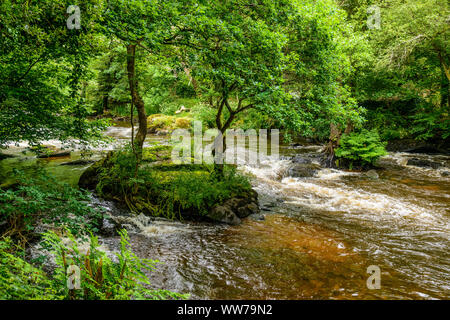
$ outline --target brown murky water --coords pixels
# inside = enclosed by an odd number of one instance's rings
[[[449,247],[450,225],[450,178],[442,173],[450,168],[450,157],[438,155],[416,155],[396,153],[383,158],[381,162],[383,169],[377,170],[380,179],[370,179],[360,173],[323,169],[313,178],[294,178],[286,175],[291,160],[267,159],[257,166],[244,166],[240,169],[251,176],[254,185],[259,194],[265,220],[260,222],[248,219],[240,226],[227,226],[202,223],[184,223],[160,220],[144,228],[142,232],[130,235],[133,248],[139,256],[161,260],[158,270],[150,275],[155,287],[190,293],[192,298],[213,299],[450,299],[450,260]],[[59,166],[58,160],[40,164],[70,181],[75,180],[86,166],[71,167]],[[35,167],[37,159],[22,157],[0,161],[0,179],[5,177],[12,167]],[[426,169],[405,165],[407,159],[413,157],[427,158],[442,163],[441,169]],[[381,268],[381,289],[367,289],[367,268],[370,264]],[[295,148],[284,147],[282,153],[286,155],[301,154],[313,157],[320,149],[315,146],[302,146]],[[106,133],[118,139],[126,139],[129,135],[130,128],[112,128]],[[117,238],[103,238],[102,242],[114,249],[117,244]],[[164,141],[162,137],[150,137],[149,143]]]

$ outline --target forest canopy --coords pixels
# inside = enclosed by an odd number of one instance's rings
[[[359,0],[257,1],[153,1],[147,0],[121,1],[83,0],[78,3],[80,28],[68,29],[70,1],[8,1],[2,1],[0,25],[1,37],[0,142],[27,140],[35,143],[52,137],[89,139],[97,136],[103,122],[87,118],[106,112],[129,114],[127,105],[133,105],[143,128],[147,116],[154,113],[172,113],[177,100],[186,100],[204,113],[201,120],[222,128],[237,125],[249,126],[263,122],[285,128],[294,134],[325,139],[330,135],[330,123],[343,129],[348,126],[379,130],[383,139],[407,138],[426,139],[447,139],[449,134],[449,37],[448,4],[443,0]],[[379,28],[369,28],[368,21],[373,18],[372,6],[378,8]],[[142,128],[136,137],[139,143],[145,135]],[[409,128],[405,119],[415,124]]]

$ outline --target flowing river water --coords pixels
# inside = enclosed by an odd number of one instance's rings
[[[256,166],[241,166],[240,170],[251,177],[251,181],[259,195],[264,221],[245,219],[241,225],[231,226],[202,223],[169,221],[162,219],[143,222],[133,217],[142,227],[139,232],[131,234],[131,245],[138,256],[159,260],[158,269],[150,274],[153,287],[190,294],[193,299],[450,299],[450,259],[449,248],[450,226],[450,156],[398,153],[391,153],[381,159],[377,179],[367,177],[362,173],[322,168],[313,178],[293,178],[287,173],[294,155],[314,159],[320,151],[320,145],[281,146],[281,159],[266,158]],[[63,180],[75,184],[87,165],[61,166],[62,163],[78,159],[81,152],[72,152],[71,158],[38,159],[27,151],[25,143],[9,147],[6,152],[17,156],[0,162],[0,182],[7,180],[14,168],[21,169],[31,175],[41,166]],[[99,159],[105,150],[114,148],[130,136],[131,128],[111,127],[105,133],[117,140],[106,148],[94,149],[92,159]],[[367,268],[372,265],[378,266],[381,271],[381,289],[368,289],[366,282],[368,277]],[[439,169],[428,169],[405,165],[407,160],[414,157],[440,163]],[[123,214],[113,203],[94,198],[94,202],[113,214]],[[112,250],[117,249],[118,237],[102,237],[101,242]],[[147,144],[166,141],[161,136],[149,136]],[[46,144],[61,145],[56,140]]]

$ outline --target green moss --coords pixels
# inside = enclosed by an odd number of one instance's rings
[[[164,145],[156,145],[151,147],[145,148],[143,150],[142,159],[144,162],[148,162],[165,161],[170,159],[171,157],[172,146]]]
[[[146,214],[174,219],[192,218],[196,219],[206,215],[214,205],[219,204],[235,196],[241,195],[251,190],[251,186],[247,179],[237,173],[233,167],[226,167],[224,179],[219,181],[212,175],[209,167],[201,165],[187,165],[170,163],[165,161],[155,163],[154,159],[164,157],[164,153],[169,151],[170,147],[158,147],[144,149],[147,161],[154,161],[149,164],[142,164],[139,168],[137,176],[134,176],[135,158],[129,150],[125,150],[115,153],[104,167],[99,175],[99,182],[96,190],[101,196],[124,203],[131,210],[137,213],[142,212]]]
[[[169,132],[178,129],[188,129],[191,127],[192,119],[190,116],[179,116],[181,115],[174,116],[159,114],[154,114],[148,117],[148,132],[154,133],[158,131],[165,130]]]

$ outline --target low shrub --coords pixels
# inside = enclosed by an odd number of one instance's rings
[[[57,266],[51,275],[46,274],[43,270],[32,265],[24,259],[24,250],[18,246],[9,238],[1,238],[0,243],[0,300],[28,300],[32,299],[47,300],[77,299],[82,300],[100,300],[119,299],[123,300],[138,299],[186,299],[188,295],[175,293],[170,291],[151,289],[147,273],[153,271],[158,261],[138,258],[130,249],[128,236],[126,231],[121,231],[120,251],[115,254],[115,258],[110,258],[105,252],[101,251],[97,237],[91,236],[87,251],[82,249],[85,243],[78,243],[73,235],[69,231],[67,234],[70,241],[63,241],[61,237],[53,232],[48,232],[43,235],[44,239],[42,244],[55,260]],[[77,281],[73,280],[69,267],[79,269],[79,288],[73,287],[69,288],[68,283],[75,285]]]
[[[59,236],[53,232],[44,233],[44,244],[54,256],[58,266],[53,275],[54,286],[58,288],[63,296],[70,299],[95,300],[105,300],[118,299],[122,300],[137,299],[184,299],[188,296],[164,290],[158,290],[150,289],[150,283],[145,271],[150,272],[154,270],[158,260],[143,259],[136,256],[130,249],[127,231],[121,231],[120,251],[116,253],[115,259],[111,259],[106,253],[100,250],[97,236],[91,236],[88,250],[84,253],[71,233],[68,233],[69,243],[63,242]],[[80,271],[79,278],[80,291],[75,288],[70,289],[67,285],[68,281],[74,284],[73,279],[68,279],[68,266],[76,266]]]
[[[0,221],[5,222],[0,230],[0,235],[10,237],[22,244],[24,244],[37,235],[34,229],[40,224],[50,225],[52,227],[64,227],[69,229],[73,233],[78,235],[88,231],[96,232],[102,217],[102,213],[95,209],[89,206],[89,198],[88,194],[73,187],[68,184],[59,181],[53,177],[43,172],[39,172],[35,178],[28,177],[19,171],[15,171],[15,179],[17,182],[10,188],[6,190],[0,189]]]
[[[216,116],[217,110],[203,103],[199,103],[197,104],[191,108],[191,112],[195,120],[200,121],[201,121],[204,128],[204,129],[209,128],[215,128],[216,126]]]
[[[378,158],[387,154],[385,147],[385,143],[381,142],[379,135],[376,131],[371,131],[363,130],[360,132],[355,132],[348,134],[344,134],[339,141],[339,146],[336,150],[335,154],[338,159],[338,166],[347,166],[351,169],[355,166],[367,167],[373,165]]]
[[[24,253],[23,249],[15,244],[11,238],[4,238],[0,240],[0,300],[29,300],[33,299],[46,300],[57,300],[65,298],[54,285],[56,284],[41,270],[28,263],[24,258]]]

